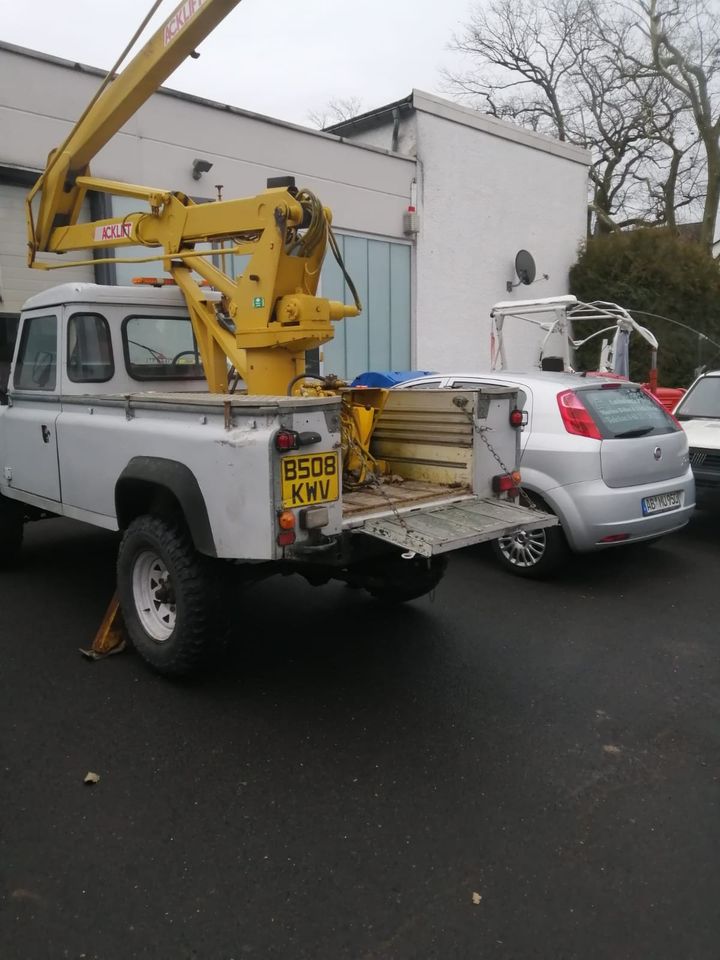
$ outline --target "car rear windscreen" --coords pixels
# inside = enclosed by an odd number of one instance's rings
[[[642,388],[630,385],[614,385],[578,391],[578,395],[592,416],[605,439],[615,439],[657,435],[676,432],[679,428],[668,413]]]
[[[681,420],[696,418],[709,418],[720,419],[720,377],[714,376],[704,378],[696,383],[684,397],[677,410],[677,417]]]

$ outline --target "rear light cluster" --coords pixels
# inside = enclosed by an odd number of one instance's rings
[[[510,422],[511,426],[517,428],[521,427],[525,424],[526,420],[524,411],[515,407],[510,414]]]
[[[575,391],[571,390],[561,391],[557,396],[557,402],[563,423],[568,433],[599,440],[603,439],[600,431],[591,414]]]
[[[280,530],[277,536],[277,542],[279,546],[288,546],[294,544],[296,539],[295,528],[296,519],[294,514],[290,511],[286,510],[279,513],[277,519]]]
[[[281,452],[297,449],[299,445],[299,436],[296,431],[288,430],[280,430],[275,434],[274,441],[276,449]]]
[[[511,497],[518,497],[520,492],[521,475],[517,470],[510,474],[497,475],[492,478],[492,489],[495,494],[506,493]]]

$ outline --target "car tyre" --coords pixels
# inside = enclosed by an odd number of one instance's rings
[[[570,550],[564,533],[559,525],[553,527],[533,529],[524,529],[493,541],[493,551],[503,567],[518,576],[533,579],[544,579],[556,574],[569,559]],[[553,512],[543,502],[538,502],[536,506],[549,513]]]
[[[153,515],[141,515],[129,524],[120,545],[117,564],[117,580],[120,605],[128,635],[139,655],[158,672],[168,676],[181,676],[193,673],[222,649],[225,633],[222,622],[223,602],[219,585],[223,579],[213,575],[212,561],[196,552],[184,524]]]

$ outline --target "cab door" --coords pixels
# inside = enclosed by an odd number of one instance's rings
[[[9,406],[3,418],[3,448],[2,485],[57,503],[61,500],[56,423],[61,409],[58,371],[60,314],[52,309],[24,317],[19,335],[20,341],[9,391]]]

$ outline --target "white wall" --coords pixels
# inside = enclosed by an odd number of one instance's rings
[[[490,357],[490,309],[497,301],[559,295],[567,292],[569,268],[574,262],[586,229],[587,169],[585,151],[564,147],[555,153],[548,149],[563,146],[534,135],[513,139],[467,124],[463,111],[456,116],[454,106],[444,117],[426,111],[420,98],[416,97],[417,144],[420,162],[419,205],[421,228],[417,240],[416,335],[418,367],[445,370],[488,366]],[[519,368],[533,362],[539,337],[531,328],[507,322],[505,339],[509,365]],[[549,279],[518,287],[509,295],[505,282],[515,278],[514,259],[518,249],[528,249],[535,259],[538,279],[548,273]]]
[[[415,273],[415,346],[412,363],[418,368],[448,371],[487,367],[490,359],[490,308],[500,300],[542,298],[568,293],[568,275],[586,231],[587,175],[589,156],[584,150],[489,117],[446,100],[415,90],[408,102],[399,104],[398,148],[417,156],[419,233],[416,240]],[[333,128],[349,140],[390,149],[393,132],[393,111],[381,110]],[[505,340],[509,363],[519,368],[534,362],[542,335],[523,323],[507,320]],[[515,280],[514,259],[519,249],[528,249],[536,260],[538,280],[531,286],[522,285],[508,294],[506,281]]]

